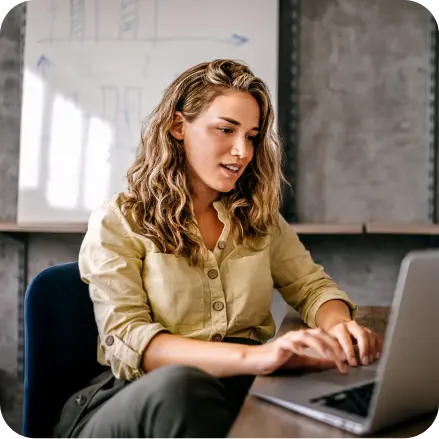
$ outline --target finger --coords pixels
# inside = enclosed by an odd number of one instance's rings
[[[304,343],[309,347],[313,349],[323,357],[333,360],[342,374],[347,372],[347,368],[344,362],[345,358],[344,352],[336,339],[325,333],[322,330],[317,329],[311,330],[299,331],[293,334],[293,341],[298,341]]]
[[[375,359],[379,359],[382,351],[382,344],[383,342],[382,338],[379,334],[375,334],[376,347],[375,352]]]
[[[333,335],[337,338],[344,352],[348,362],[352,366],[357,366],[358,364],[356,357],[355,352],[350,333],[346,325],[340,325],[340,327],[335,331]]]
[[[345,355],[337,339],[331,336],[331,335],[319,328],[309,329],[297,331],[292,331],[287,334],[292,341],[298,346],[300,345],[303,349],[301,354],[306,355],[306,350],[310,348],[312,349],[322,356],[326,356],[326,352],[329,351],[333,352],[340,361],[345,361]]]
[[[324,370],[329,369],[336,367],[336,363],[332,360],[327,358],[318,358],[310,356],[305,355],[297,358],[294,364],[298,367],[318,369]]]
[[[295,346],[294,342],[284,337],[280,337],[276,342],[281,351],[280,355],[286,359],[291,356],[294,355],[299,355],[300,347]]]
[[[350,325],[349,329],[351,333],[357,341],[358,346],[359,350],[359,354],[360,360],[363,365],[369,365],[369,338],[368,334],[364,328],[359,325],[355,323]]]
[[[376,349],[376,337],[374,332],[370,331],[371,332],[368,332],[369,352],[368,356],[369,360],[369,364],[371,364],[373,363],[375,359]]]

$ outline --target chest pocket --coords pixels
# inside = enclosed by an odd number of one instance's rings
[[[184,257],[177,258],[172,254],[150,253],[146,257],[143,274],[144,283],[149,299],[154,321],[159,322],[173,333],[185,333],[204,328],[205,323],[204,308],[204,298],[202,281],[196,267],[191,267]]]
[[[240,327],[252,327],[260,325],[270,314],[271,302],[274,287],[271,272],[269,260],[267,253],[263,251],[247,256],[235,259],[231,259],[227,261],[229,290],[232,292],[232,307],[236,325]]]

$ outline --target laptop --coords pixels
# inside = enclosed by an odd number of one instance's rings
[[[410,252],[406,255],[401,264],[389,320],[386,331],[380,360],[368,366],[350,367],[347,375],[342,374],[336,369],[308,373],[301,375],[282,376],[266,378],[262,380],[250,390],[250,394],[358,435],[368,434],[424,414],[438,412],[439,405],[439,250],[427,250]]]

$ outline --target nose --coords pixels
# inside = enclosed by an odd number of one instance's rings
[[[240,137],[235,139],[231,152],[233,156],[237,156],[242,160],[246,160],[250,158],[252,151],[252,145],[250,141],[245,137]]]

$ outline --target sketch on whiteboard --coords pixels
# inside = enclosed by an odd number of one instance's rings
[[[73,40],[77,40],[81,41],[84,40],[85,34],[85,0],[70,0],[70,38]]]
[[[118,41],[137,41],[141,43],[149,42],[154,43],[168,43],[174,41],[182,41],[189,42],[204,41],[241,46],[249,41],[248,36],[235,33],[221,37],[207,34],[202,36],[196,35],[181,35],[159,36],[158,31],[160,20],[164,17],[160,16],[159,0],[154,0],[151,7],[147,9],[148,15],[154,19],[151,24],[152,34],[146,37],[140,37],[139,30],[141,16],[140,12],[142,0],[116,0],[119,4],[117,10],[118,20],[110,30],[110,34],[101,35],[100,26],[101,9],[105,11],[113,0],[105,0],[105,8],[101,8],[101,4],[104,0],[69,0],[68,4],[61,0],[57,0],[60,4],[56,7],[54,1],[52,0],[50,11],[52,22],[60,18],[56,16],[64,14],[62,6],[69,8],[67,12],[69,16],[69,36],[54,36],[53,26],[50,27],[49,36],[40,38],[38,43],[60,43],[68,40],[109,42]],[[95,20],[88,20],[88,15],[93,15]]]
[[[217,58],[232,58],[247,62],[255,73],[262,77],[270,88],[275,102],[277,91],[277,0],[223,0],[220,4],[197,0],[35,0],[28,3],[24,63],[24,81],[21,150],[26,151],[20,163],[18,221],[69,222],[86,221],[93,207],[116,191],[125,190],[125,174],[138,148],[143,120],[154,108],[161,98],[165,89],[182,71],[195,64]],[[69,192],[57,193],[70,185],[78,185]],[[223,19],[222,12],[231,9],[235,12]],[[99,185],[92,177],[98,174]]]
[[[51,0],[50,4],[48,8],[48,14],[50,18],[49,31],[49,41],[51,42],[53,41],[54,33],[54,28],[56,16],[57,8],[57,0]]]
[[[104,86],[101,88],[102,92],[102,114],[107,121],[114,122],[117,120],[117,115],[120,107],[119,98],[119,90],[115,87]]]
[[[142,118],[141,109],[142,111],[142,91],[141,87],[123,87],[120,89],[113,86],[103,86],[101,89],[101,109],[104,119],[110,123],[115,132],[113,150],[127,150],[131,152],[138,146],[131,140],[139,136],[139,122]]]
[[[158,44],[169,44],[173,41],[186,42],[190,41],[201,43],[209,42],[226,43],[238,47],[245,44],[250,40],[246,36],[234,33],[229,37],[225,36],[221,38],[212,35],[198,36],[158,36],[160,17],[159,0],[148,3],[150,7],[148,11],[152,19],[152,34],[148,37],[139,37],[139,30],[141,7],[142,0],[117,0],[115,11],[117,19],[112,30],[110,26],[106,27],[107,36],[102,37],[99,28],[99,24],[102,20],[102,0],[70,0],[66,2],[58,1],[57,5],[51,0],[49,9],[52,23],[60,20],[61,16],[69,16],[69,29],[68,40],[72,42],[82,42],[81,55],[78,55],[77,78],[92,80],[97,77],[105,77],[103,70],[112,71],[113,55],[93,57],[93,52],[97,49],[89,48],[86,44],[91,42],[105,44],[111,40],[135,42],[140,44],[132,47],[127,58],[120,50],[118,57],[121,64],[128,63],[134,68],[139,65],[139,80],[147,78],[151,67],[151,57],[160,55],[154,47]],[[135,88],[139,97],[136,101],[135,116],[130,109],[122,109],[120,102],[120,94],[126,92],[123,85],[102,85],[101,101],[102,115],[111,122],[115,130],[115,142],[114,149],[125,149],[132,150],[128,143],[133,144],[135,137],[140,131],[142,100],[141,84]],[[65,43],[66,39],[61,35],[54,34],[53,26],[49,26],[49,38],[39,40],[41,44],[55,45]],[[46,56],[42,55],[38,61],[38,66],[46,77],[50,62]],[[153,42],[149,53],[143,54],[148,51],[147,42]],[[171,79],[175,79],[180,72],[172,74]],[[109,7],[110,1],[106,0],[105,6]]]
[[[46,77],[47,70],[50,66],[51,63],[50,62],[48,58],[43,54],[39,57],[37,64],[37,67],[43,77]]]
[[[137,30],[138,26],[139,12],[139,0],[121,0],[120,13],[120,26],[119,39],[128,39],[133,40],[137,39],[138,34]]]

